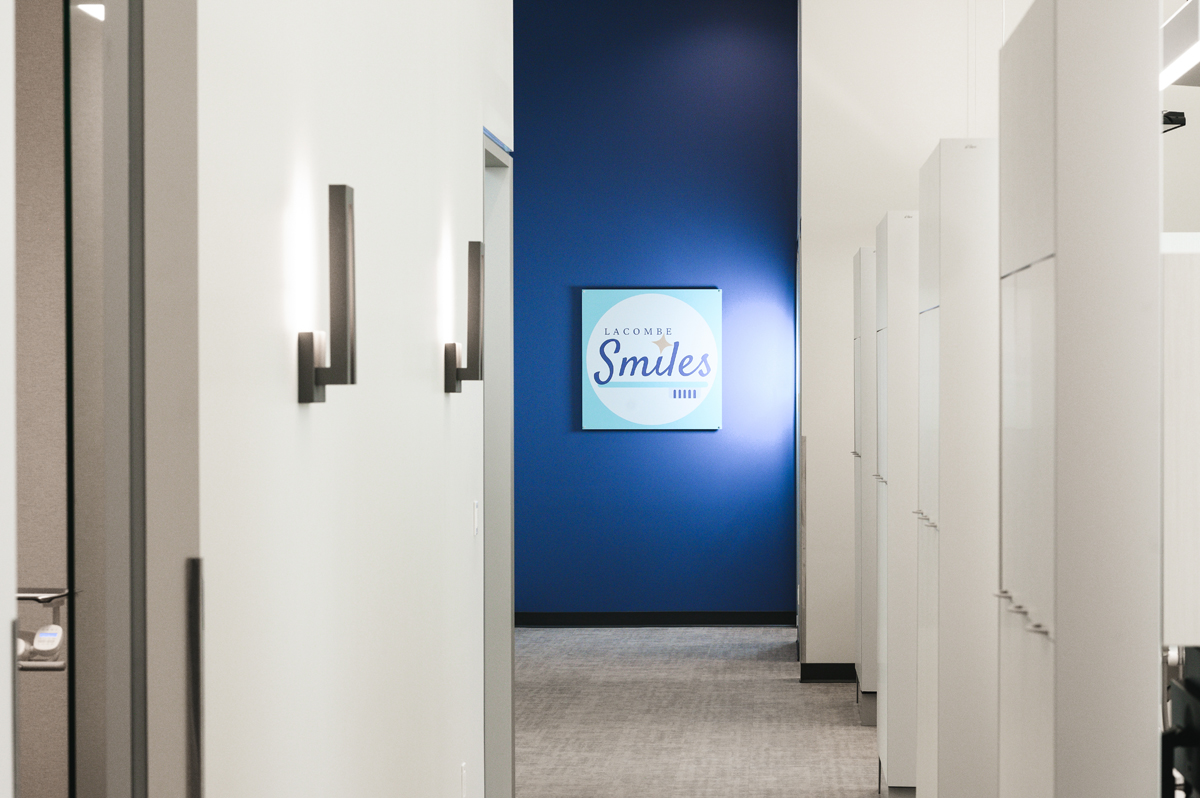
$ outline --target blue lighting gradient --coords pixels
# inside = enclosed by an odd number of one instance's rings
[[[697,2],[514,0],[516,164],[515,178],[516,608],[520,612],[791,611],[795,605],[794,329],[797,148],[797,4],[792,0],[701,0]],[[581,288],[720,287],[723,291],[723,429],[716,431],[582,431],[581,426]]]

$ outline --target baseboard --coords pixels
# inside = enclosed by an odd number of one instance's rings
[[[575,627],[582,628],[605,627],[681,627],[704,626],[778,626],[795,627],[796,616],[794,611],[766,612],[713,612],[515,612],[515,627]]]
[[[854,663],[801,663],[801,683],[848,683],[857,684],[856,671]]]

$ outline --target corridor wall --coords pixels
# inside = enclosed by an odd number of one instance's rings
[[[796,3],[777,0],[651,4],[623,0],[602,4],[520,0],[515,6],[517,126],[521,133],[520,176],[515,185],[516,511],[517,611],[541,613],[714,612],[769,613],[764,618],[790,624],[796,607],[795,330],[796,160]],[[718,431],[581,430],[580,337],[581,288],[713,286],[723,289],[723,427]]]
[[[16,389],[15,332],[13,321],[15,317],[15,124],[14,116],[15,98],[14,6],[11,0],[4,0],[0,5],[0,316],[9,321],[0,327],[0,595],[16,595],[16,524],[17,520],[15,414]],[[0,724],[0,784],[14,785],[13,738],[14,730],[11,723]],[[11,718],[13,714],[12,690],[1,690],[0,695],[0,717]],[[2,657],[0,664],[0,679],[5,684],[13,684],[13,663],[11,657]],[[15,607],[10,603],[0,622],[9,628],[16,618]]]
[[[484,240],[484,127],[513,147],[511,5],[497,0],[316,2],[268,0],[251,4],[216,0],[199,4],[199,272],[201,548],[205,572],[205,789],[213,796],[484,796],[483,552],[489,529],[476,527],[475,503],[483,498],[484,386],[465,381],[461,395],[444,392],[443,344],[466,339],[468,242]],[[297,404],[297,333],[328,328],[328,185],[345,183],[355,188],[357,385],[328,387],[324,404]],[[503,275],[508,267],[505,246],[486,250],[488,275]]]

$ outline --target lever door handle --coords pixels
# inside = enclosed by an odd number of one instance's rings
[[[465,355],[465,367],[463,363],[464,355],[461,345],[455,342],[445,344],[444,355],[444,389],[446,393],[461,393],[461,382],[465,380],[483,380],[483,242],[472,241],[468,247],[468,337]]]
[[[70,596],[70,590],[50,592],[19,592],[15,595],[18,601],[35,601],[42,604],[48,604],[60,599],[66,598]]]

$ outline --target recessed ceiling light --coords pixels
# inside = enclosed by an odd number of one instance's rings
[[[105,18],[105,8],[104,4],[79,4],[77,7],[85,13],[103,22]]]

